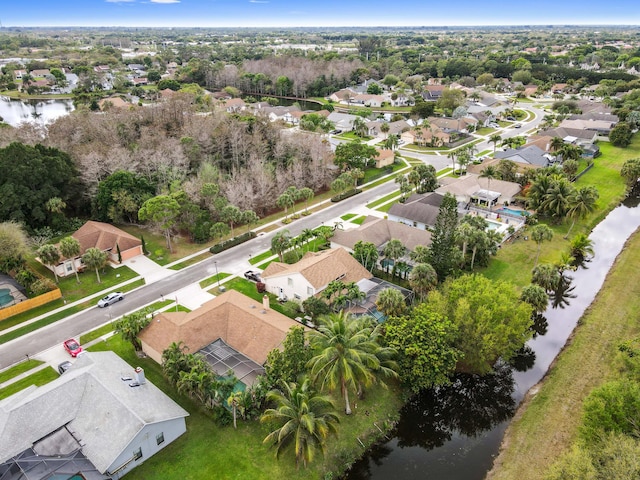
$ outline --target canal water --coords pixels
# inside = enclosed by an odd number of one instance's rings
[[[24,122],[46,124],[53,122],[55,119],[68,114],[75,109],[71,100],[52,99],[50,100],[13,100],[7,97],[0,97],[0,117],[6,123],[14,127]]]
[[[471,375],[457,375],[450,386],[424,391],[403,408],[399,422],[390,439],[369,449],[344,478],[351,480],[372,479],[415,479],[482,480],[491,467],[506,428],[524,394],[543,377],[553,360],[561,350],[580,318],[596,296],[617,256],[621,251],[626,241],[640,225],[639,192],[635,193],[612,212],[591,232],[595,256],[575,271],[564,272],[568,281],[561,292],[553,299],[544,314],[536,319],[535,328],[537,335],[525,346],[525,352],[509,365],[499,365],[493,375],[482,377]]]

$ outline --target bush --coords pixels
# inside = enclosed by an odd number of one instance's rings
[[[331,202],[335,203],[351,197],[362,192],[362,190],[358,189],[351,189],[351,190],[331,198]]]
[[[258,293],[264,293],[266,290],[266,284],[262,282],[257,282],[256,284],[256,288]]]
[[[212,246],[209,251],[213,254],[219,253],[223,251],[233,247],[239,245],[256,237],[258,235],[254,232],[250,231],[242,234],[233,238],[217,244]]]
[[[50,280],[45,278],[41,278],[33,282],[30,287],[31,292],[35,296],[41,295],[50,291],[54,290],[57,286]]]

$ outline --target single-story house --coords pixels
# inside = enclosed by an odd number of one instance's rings
[[[377,168],[382,168],[386,166],[393,165],[395,158],[395,151],[388,149],[376,149],[375,166]]]
[[[158,363],[162,363],[162,352],[174,342],[182,342],[192,352],[202,352],[205,356],[216,353],[216,348],[220,348],[236,356],[237,361],[229,363],[229,358],[220,371],[216,369],[222,365],[213,364],[211,369],[224,376],[229,368],[233,369],[236,377],[246,385],[251,385],[264,370],[262,367],[266,361],[269,352],[281,346],[290,328],[299,324],[269,307],[268,297],[260,303],[235,290],[230,290],[203,304],[200,308],[189,312],[163,312],[155,316],[153,320],[138,336],[144,352]],[[225,356],[218,355],[218,360]]]
[[[74,238],[80,243],[80,254],[76,257],[72,259],[62,258],[59,264],[55,266],[55,270],[58,276],[65,276],[74,274],[74,262],[76,270],[82,270],[84,266],[81,258],[88,248],[97,248],[108,253],[110,262],[119,263],[118,248],[119,248],[122,261],[128,260],[144,253],[142,247],[142,243],[140,239],[112,225],[106,223],[93,221],[88,221],[79,229],[71,235]],[[51,269],[52,267],[46,266]]]
[[[470,117],[462,117],[457,119],[446,117],[429,117],[428,120],[431,126],[436,126],[445,131],[446,132],[455,131],[462,132],[466,130],[469,125],[477,125],[478,121],[476,118]]]
[[[564,119],[558,127],[563,128],[585,130],[590,131],[594,131],[602,135],[608,135],[612,129],[616,126],[617,122],[613,119],[607,120],[598,120],[592,119],[584,120],[580,119],[574,120]]]
[[[443,92],[447,87],[443,85],[428,85],[424,87],[424,91],[422,95],[425,101],[436,101],[441,97]]]
[[[361,104],[368,107],[381,107],[383,102],[385,102],[385,97],[381,95],[367,94],[358,94],[353,98],[352,103]]]
[[[389,220],[412,226],[424,230],[434,227],[444,195],[433,192],[422,194],[415,194],[411,196],[403,203],[394,203],[388,212]]]
[[[579,139],[591,143],[595,142],[598,136],[598,133],[594,131],[563,127],[556,127],[558,128],[549,129],[541,131],[531,138],[536,138],[540,136],[559,137],[571,143],[571,139]]]
[[[355,115],[336,112],[331,112],[327,118],[330,121],[335,125],[336,129],[339,129],[345,132],[352,131],[353,129],[353,123],[355,119],[360,117]]]
[[[439,146],[448,145],[451,141],[451,135],[435,125],[431,126],[423,126],[417,129],[411,129],[404,132],[400,135],[400,139],[405,143],[410,144],[415,144],[421,146]]]
[[[98,104],[101,110],[107,110],[111,108],[122,109],[130,109],[133,105],[125,100],[119,96],[110,97],[104,98],[98,101]]]
[[[351,103],[353,98],[358,94],[354,90],[346,88],[333,93],[327,98],[334,102],[338,103],[343,102],[347,103]]]
[[[74,478],[77,473],[88,479],[119,479],[182,435],[186,430],[185,418],[188,413],[149,381],[144,379],[144,370],[135,370],[113,352],[86,352],[78,356],[72,367],[58,378],[47,384],[39,387],[32,386],[0,401],[0,463],[0,478],[23,479],[30,478]],[[26,472],[23,476],[15,476],[16,472]]]
[[[483,178],[476,174],[468,173],[460,178],[445,177],[440,179],[441,185],[435,192],[442,194],[450,193],[455,196],[458,202],[467,204],[472,203],[478,204],[482,206],[492,206],[506,202],[511,203],[520,192],[522,188],[518,183],[494,179]]]
[[[555,160],[555,156],[548,153],[535,145],[531,145],[527,146],[523,146],[515,149],[508,149],[505,151],[499,151],[493,156],[497,159],[507,159],[515,162],[518,164],[524,164],[539,168],[550,166]]]
[[[390,220],[372,216],[368,216],[362,224],[356,228],[344,230],[337,230],[331,239],[331,248],[337,248],[341,247],[352,253],[356,243],[360,241],[374,244],[379,251],[382,247],[392,239],[398,239],[410,251],[414,251],[418,245],[429,246],[431,243],[431,232],[414,228],[402,223]]]
[[[336,248],[318,252],[309,252],[299,261],[291,265],[279,262],[273,262],[262,272],[262,279],[266,286],[266,290],[276,295],[280,298],[286,298],[301,302],[312,296],[319,295],[333,280],[340,280],[346,283],[357,282],[364,278],[370,278],[374,276],[357,261],[343,248]]]
[[[231,98],[233,99],[224,100],[222,103],[223,106],[228,113],[237,113],[246,109],[246,103],[242,99],[238,98]]]

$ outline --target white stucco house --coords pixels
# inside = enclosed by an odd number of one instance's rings
[[[0,401],[0,478],[22,479],[41,478],[69,478],[77,474],[93,479],[118,479],[155,454],[186,432],[185,418],[188,413],[150,382],[144,380],[144,371],[136,371],[113,352],[86,352],[78,356],[73,366],[57,379],[40,387],[33,386]]]
[[[301,302],[312,296],[320,294],[331,281],[340,280],[345,283],[357,282],[363,279],[369,279],[374,276],[367,270],[343,248],[336,248],[318,252],[309,252],[299,261],[291,265],[279,262],[273,262],[262,272],[262,279],[266,286],[267,291],[276,295],[280,298]]]

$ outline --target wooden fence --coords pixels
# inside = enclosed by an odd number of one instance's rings
[[[0,309],[0,321],[4,320],[14,315],[19,314],[61,298],[62,296],[60,289],[56,287],[56,289],[33,298],[25,300],[12,306]]]

